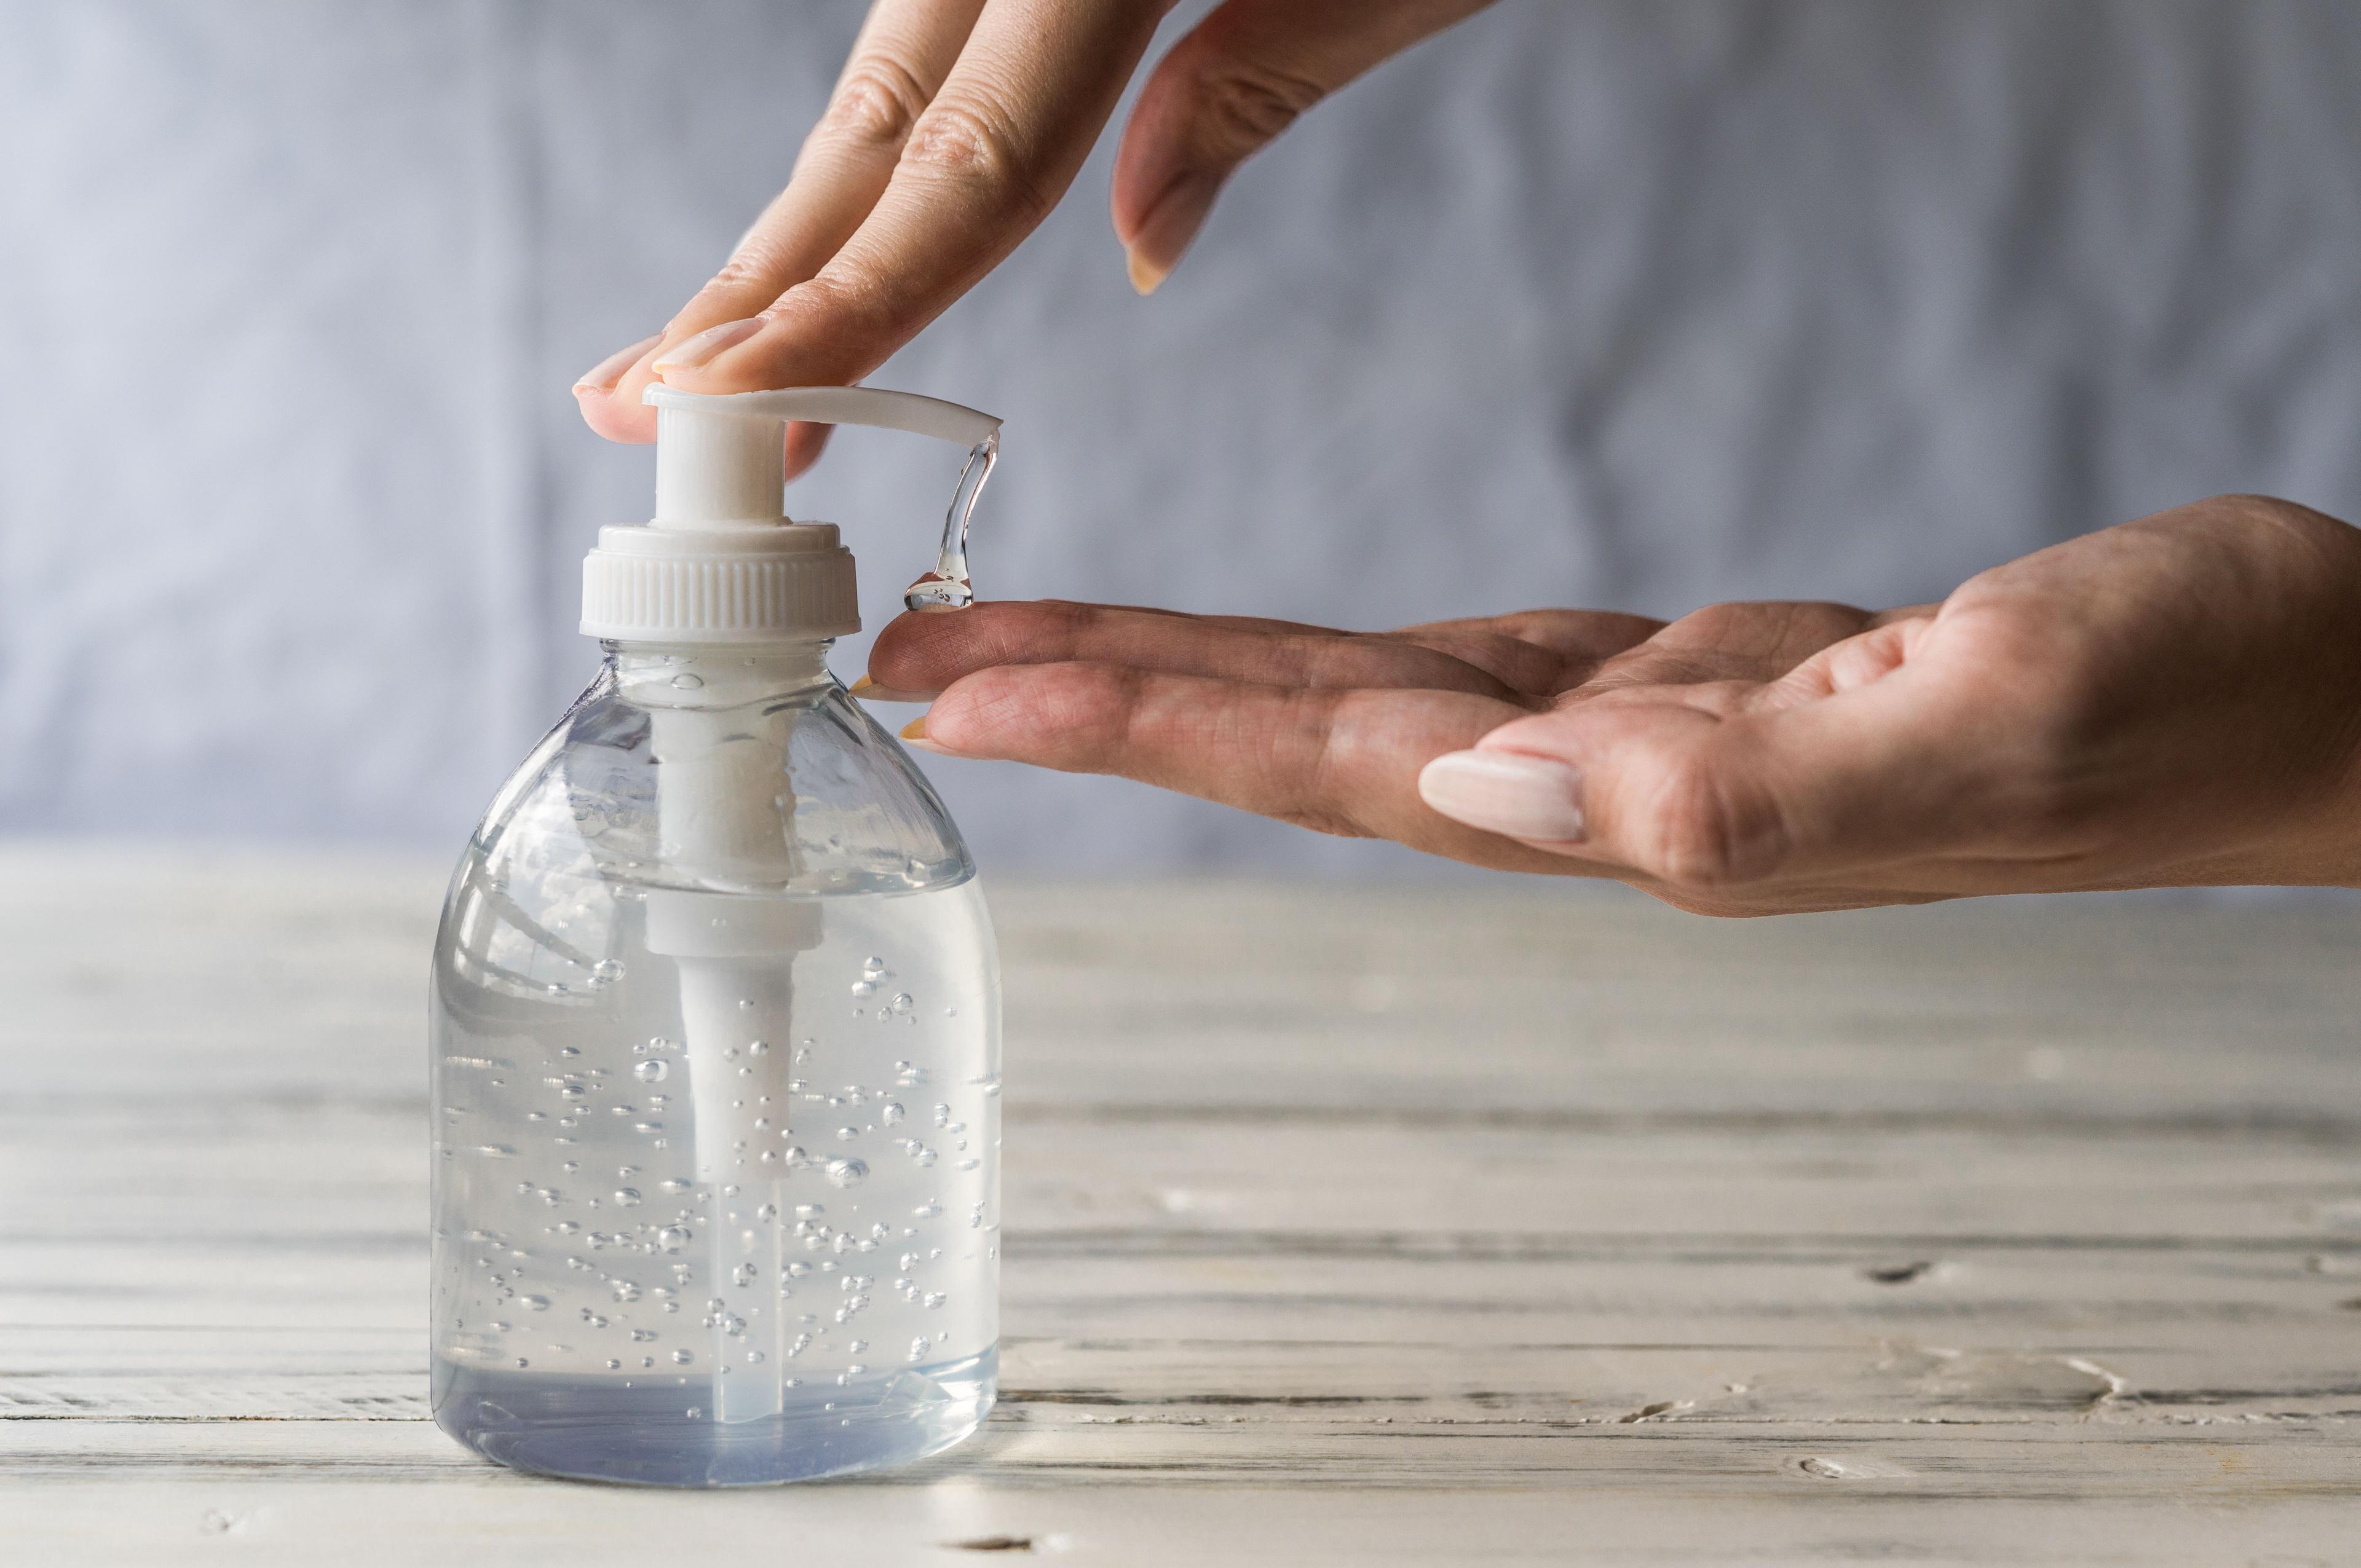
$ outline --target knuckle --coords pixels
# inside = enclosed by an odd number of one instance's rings
[[[1077,662],[1040,666],[1038,705],[1033,714],[1043,750],[1056,758],[1058,766],[1075,771],[1118,772],[1122,762],[1137,746],[1143,719],[1141,700],[1144,677],[1137,671]]]
[[[1138,677],[1132,672],[1077,663],[994,665],[961,675],[929,707],[926,719],[928,734],[965,754],[1016,759],[1070,772],[1108,772],[1126,756],[1138,706]]]
[[[770,247],[759,239],[750,239],[725,262],[700,293],[700,298],[719,294],[735,294],[750,285],[767,283],[774,275],[776,260]]]
[[[1089,603],[1060,600],[1039,600],[1027,607],[1027,636],[1058,649],[1070,651],[1080,646],[1086,636],[1106,623],[1109,618],[1103,607]]]
[[[907,330],[909,302],[873,269],[839,257],[813,277],[792,287],[765,315],[792,322],[799,345],[808,345],[810,378],[819,382],[839,375],[849,383],[869,373]]]
[[[1637,850],[1642,866],[1674,889],[1691,894],[1708,894],[1763,880],[1773,874],[1784,857],[1789,835],[1773,799],[1762,790],[1733,784],[1731,772],[1708,752],[1688,756],[1672,765],[1651,794]]]
[[[1111,740],[1127,740],[1142,717],[1148,673],[1137,669],[1071,661],[1056,666],[1066,715],[1091,732]]]
[[[1289,723],[1272,735],[1272,752],[1266,764],[1279,785],[1284,804],[1274,815],[1290,823],[1339,838],[1374,838],[1384,836],[1355,808],[1358,794],[1353,781],[1362,772],[1361,740],[1373,708],[1383,725],[1383,704],[1371,702],[1367,691],[1313,690],[1300,693],[1291,707]],[[1286,744],[1288,737],[1305,737],[1307,747]]]
[[[666,326],[667,333],[680,326],[685,320],[711,324],[746,315],[752,305],[769,303],[779,292],[782,255],[778,236],[763,232],[760,225],[741,240],[730,255]]]
[[[1048,186],[1002,113],[970,101],[946,98],[935,102],[914,126],[903,148],[902,161],[958,183],[990,192],[998,204],[1014,209],[1019,217],[1034,223],[1046,216],[1053,202]]]
[[[1230,59],[1202,71],[1196,80],[1198,120],[1212,152],[1229,159],[1239,158],[1275,138],[1324,95],[1325,88],[1313,79],[1256,62]]]
[[[926,716],[930,733],[940,721],[1000,727],[1023,715],[1032,705],[1032,695],[1025,690],[1024,671],[1005,666],[993,666],[963,673],[938,700]]]
[[[899,148],[906,139],[927,108],[928,95],[917,77],[902,63],[884,54],[867,55],[849,65],[814,132],[815,138],[874,148]]]

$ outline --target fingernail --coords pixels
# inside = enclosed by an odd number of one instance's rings
[[[922,703],[933,701],[933,695],[882,686],[864,674],[857,680],[847,689],[851,695],[873,702],[900,703]]]
[[[1126,248],[1127,270],[1133,288],[1143,297],[1151,294],[1165,280],[1194,238],[1219,192],[1220,178],[1207,174],[1189,174],[1175,180],[1151,206]]]
[[[577,379],[573,388],[577,395],[587,391],[610,391],[623,375],[638,359],[661,340],[659,333],[643,339],[605,358]]]
[[[1584,821],[1578,803],[1580,776],[1565,763],[1523,754],[1490,750],[1466,750],[1437,756],[1422,768],[1418,783],[1421,797],[1435,811],[1473,827],[1521,839],[1546,841],[1575,841],[1584,838]]]
[[[1170,273],[1170,269],[1148,261],[1137,250],[1127,252],[1126,262],[1128,278],[1137,293],[1143,298],[1151,295]]]
[[[761,318],[745,318],[708,328],[680,342],[653,366],[658,373],[702,367],[719,355],[759,332],[764,324]]]
[[[926,718],[922,716],[904,727],[899,732],[899,738],[915,748],[933,754],[943,755],[950,754],[940,744],[927,738]]]

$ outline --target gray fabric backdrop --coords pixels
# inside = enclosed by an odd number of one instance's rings
[[[1132,297],[1104,209],[1110,147],[1017,257],[875,378],[1005,413],[1008,455],[980,519],[976,571],[987,594],[1082,596],[1370,626],[1552,602],[1672,611],[1736,595],[1913,601],[2026,548],[2214,491],[2254,488],[2361,515],[2361,5],[2323,3],[1510,2],[1324,104],[1236,181],[1193,255],[1152,302]],[[456,844],[499,780],[590,672],[596,651],[570,631],[577,561],[598,523],[644,516],[650,460],[588,435],[566,389],[581,367],[655,326],[709,270],[782,178],[858,20],[853,5],[747,0],[0,0],[0,827]],[[1406,853],[1324,840],[1117,783],[929,762],[989,864],[1401,872]],[[925,556],[956,459],[848,437],[793,503],[854,533],[873,627]]]

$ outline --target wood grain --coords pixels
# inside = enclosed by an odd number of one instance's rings
[[[17,892],[0,919],[0,1559],[13,1564],[415,1563],[951,1562],[999,1554],[1163,1563],[2348,1561],[2361,1532],[2361,911],[2348,899],[2276,904],[2154,898],[1997,904],[1741,925],[1697,922],[1611,893],[1547,888],[1423,892],[1190,885],[997,890],[1008,984],[1005,1396],[977,1441],[914,1470],[854,1483],[713,1497],[542,1483],[479,1463],[431,1428],[424,1403],[423,970],[441,876],[433,869],[316,858],[14,849],[0,862]]]

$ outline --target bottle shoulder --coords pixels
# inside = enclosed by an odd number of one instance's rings
[[[919,893],[954,886],[973,878],[974,861],[941,800],[901,745],[830,677],[785,689],[749,691],[619,681],[610,663],[500,789],[474,836],[469,860],[503,882],[512,871],[568,872],[604,882],[764,896],[826,897]]]

